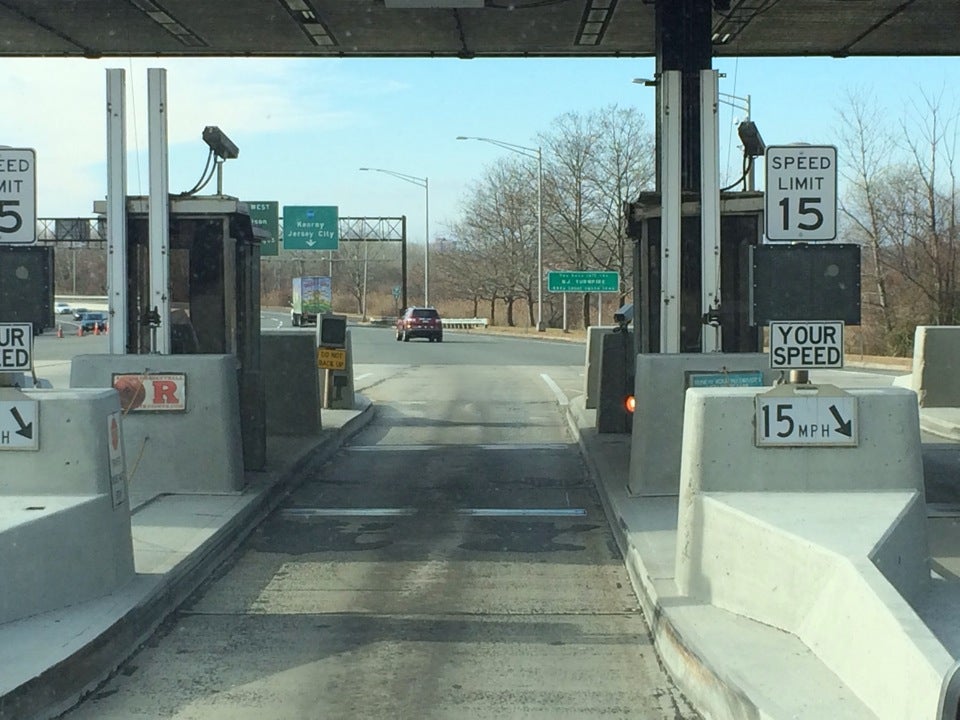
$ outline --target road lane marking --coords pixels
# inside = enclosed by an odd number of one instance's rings
[[[373,375],[373,373],[364,373],[359,375],[354,378],[355,382],[357,382]]]
[[[407,517],[417,515],[421,510],[417,508],[281,508],[280,515],[287,517]],[[456,514],[465,516],[478,517],[582,517],[588,515],[584,508],[461,508],[456,510]]]
[[[478,517],[527,517],[531,516],[540,517],[580,517],[588,515],[586,510],[581,508],[468,508],[457,510],[457,514]]]
[[[558,385],[553,380],[547,373],[540,373],[541,378],[553,392],[555,395],[559,404],[564,407],[569,405],[569,400]]]
[[[505,451],[532,451],[541,450],[554,451],[571,449],[577,446],[573,444],[555,443],[522,444],[505,443],[501,444],[434,444],[412,445],[357,445],[347,446],[342,449],[351,452],[402,452],[425,451],[441,449],[471,449]]]
[[[418,513],[417,508],[282,508],[280,515],[290,517],[380,517],[411,516]]]

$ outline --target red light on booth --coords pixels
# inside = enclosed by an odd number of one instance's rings
[[[636,404],[636,398],[632,395],[628,395],[625,399],[624,404],[625,408],[628,412],[632,414],[635,412]]]

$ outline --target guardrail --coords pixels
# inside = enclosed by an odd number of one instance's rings
[[[442,323],[444,328],[455,329],[461,329],[484,328],[488,326],[488,318],[455,318],[451,319],[443,318]]]

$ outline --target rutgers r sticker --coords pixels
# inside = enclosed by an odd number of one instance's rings
[[[113,387],[119,392],[121,408],[124,413],[133,412],[185,412],[187,404],[187,388],[186,375],[181,373],[155,374],[113,374],[112,379]]]

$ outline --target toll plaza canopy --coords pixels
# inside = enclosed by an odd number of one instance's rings
[[[525,56],[655,56],[655,0],[57,0],[0,0],[0,56],[304,56],[331,57],[364,56],[508,57]],[[711,37],[714,56],[960,55],[960,3],[956,0],[713,0]],[[699,0],[659,0],[663,2],[691,3]]]

